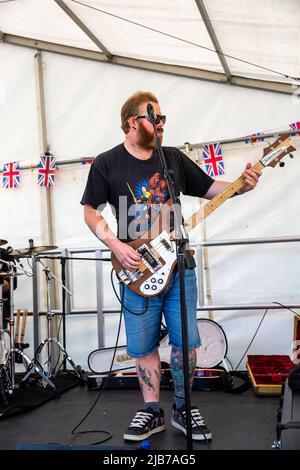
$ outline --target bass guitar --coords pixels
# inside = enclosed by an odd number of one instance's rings
[[[162,207],[160,212],[149,231],[145,232],[141,237],[128,243],[141,255],[141,259],[138,269],[131,271],[122,266],[116,256],[112,253],[111,258],[112,264],[120,281],[124,283],[133,291],[139,295],[146,297],[152,297],[161,293],[167,286],[177,262],[175,235],[175,231],[171,229],[172,210],[172,203],[169,199]],[[226,188],[197,211],[184,223],[186,232],[190,231],[240,189],[245,184],[242,175],[226,187]],[[290,143],[290,134],[282,134],[274,143],[263,149],[263,157],[252,167],[256,170],[263,170],[266,166],[275,167],[284,156],[296,150]]]

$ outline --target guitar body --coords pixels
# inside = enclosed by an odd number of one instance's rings
[[[111,255],[112,264],[116,272],[119,279],[127,285],[133,291],[139,295],[146,297],[152,297],[161,293],[168,283],[177,262],[176,247],[175,243],[170,237],[170,217],[172,217],[171,200],[168,200],[162,207],[150,230],[146,232],[139,238],[128,243],[132,247],[142,255],[140,267],[132,272],[124,268],[113,253]]]

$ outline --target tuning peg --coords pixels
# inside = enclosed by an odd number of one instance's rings
[[[285,162],[282,162],[282,160],[279,164],[280,167],[284,167],[285,166]]]
[[[289,152],[289,156],[292,160],[294,157],[294,155],[290,153]]]

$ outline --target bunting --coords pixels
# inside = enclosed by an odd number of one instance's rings
[[[2,180],[3,184],[3,188],[7,189],[10,188],[19,188],[20,186],[20,171],[19,162],[17,161],[18,162],[13,162],[5,163],[3,167]]]
[[[39,164],[38,165],[38,185],[41,187],[49,187],[54,186],[56,170],[56,157],[50,154],[43,154],[45,155],[41,155]]]

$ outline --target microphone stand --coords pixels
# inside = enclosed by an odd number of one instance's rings
[[[65,289],[62,289],[62,308],[63,328],[63,332],[62,330],[63,338],[63,346],[65,350],[66,348],[66,293]],[[65,287],[66,282],[66,278],[65,274],[66,268],[66,259],[62,256],[60,260],[61,266],[61,277],[62,285],[64,285]],[[63,371],[66,372],[66,359],[65,357],[63,364]]]
[[[180,202],[175,193],[174,181],[171,175],[174,172],[168,168],[164,153],[158,135],[155,122],[156,116],[152,105],[149,103],[147,106],[147,117],[153,127],[157,149],[164,176],[172,202],[172,206],[174,210],[174,218],[175,238],[177,254],[177,262],[180,285],[181,326],[182,338],[183,366],[184,386],[185,396],[187,450],[193,451],[192,436],[191,413],[191,403],[189,373],[188,346],[188,332],[185,290],[185,253],[188,248],[188,237],[184,226]]]

